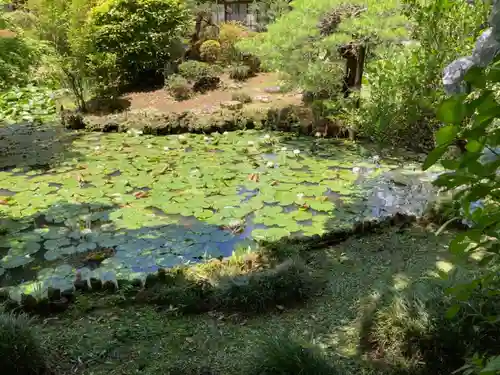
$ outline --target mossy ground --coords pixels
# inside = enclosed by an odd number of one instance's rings
[[[361,299],[388,285],[400,285],[436,268],[437,262],[446,260],[449,237],[445,235],[437,237],[431,232],[418,228],[403,231],[394,230],[359,238],[352,238],[335,247],[319,250],[313,254],[320,259],[329,260],[329,283],[319,296],[311,299],[304,305],[288,309],[278,304],[272,311],[251,316],[217,311],[196,315],[183,315],[176,313],[174,305],[171,310],[148,305],[119,307],[112,303],[116,296],[83,295],[78,297],[76,302],[65,314],[39,320],[36,327],[47,353],[51,353],[57,372],[94,375],[143,374],[200,374],[202,368],[209,368],[214,374],[240,374],[245,362],[258,347],[262,338],[286,333],[318,344],[342,372],[349,374],[373,374],[377,371],[355,359],[355,347],[350,337]]]

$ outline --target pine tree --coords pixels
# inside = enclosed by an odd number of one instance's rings
[[[347,2],[340,0],[297,0],[290,3],[293,9],[268,27],[268,31],[252,39],[241,42],[239,48],[258,56],[265,67],[285,73],[293,84],[305,90],[315,92],[326,92],[331,96],[341,91],[346,70],[346,55],[349,55],[348,46],[355,52],[361,48],[366,50],[371,54],[376,53],[376,48],[402,39],[407,35],[407,19],[402,15],[400,2],[396,0],[387,0],[382,2],[375,0],[351,0]]]

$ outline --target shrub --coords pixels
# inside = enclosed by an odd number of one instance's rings
[[[247,79],[252,76],[252,73],[250,67],[246,65],[239,64],[237,65],[233,65],[229,73],[230,78],[236,80],[243,81]]]
[[[482,10],[486,7],[478,0],[473,7],[467,3],[458,3],[452,7],[442,6],[442,0],[434,0],[426,5],[417,1],[407,0],[407,16],[413,23],[412,35],[418,42],[411,46],[401,46],[384,54],[378,59],[367,64],[365,74],[369,89],[369,94],[363,103],[361,110],[359,127],[362,133],[380,143],[385,144],[403,146],[418,150],[426,150],[432,148],[434,144],[433,134],[439,125],[435,117],[435,107],[443,97],[441,77],[443,68],[460,54],[466,54],[471,48],[470,37],[478,33],[478,25],[485,21]]]
[[[103,53],[116,55],[116,68],[127,83],[133,82],[148,73],[161,70],[170,57],[171,48],[176,44],[189,19],[189,13],[183,2],[176,0],[105,0],[91,10],[87,24],[89,29],[87,42],[93,49],[93,53]],[[106,65],[105,70],[110,69]]]
[[[287,335],[267,338],[261,340],[258,350],[249,357],[247,365],[243,372],[244,375],[287,375],[291,374],[314,375],[334,375],[339,373],[326,358],[319,348],[309,343],[300,341]]]
[[[206,40],[208,41],[203,42],[200,47],[200,57],[205,61],[209,63],[213,63],[217,61],[220,57],[221,53],[221,46],[219,42],[215,40]]]
[[[193,60],[189,60],[179,65],[178,70],[180,75],[190,81],[195,82],[199,80],[204,77],[212,77],[216,75],[214,70],[211,65],[206,63]]]
[[[185,100],[190,98],[192,94],[192,90],[191,86],[187,80],[183,77],[179,75],[175,74],[169,77],[167,81],[167,90],[176,100],[180,101]]]
[[[248,37],[252,34],[240,23],[233,21],[222,23],[219,27],[219,40],[221,48],[221,58],[223,62],[227,63],[231,63],[236,61],[240,61],[241,58],[239,50],[236,48],[236,44],[243,39]]]
[[[30,319],[25,314],[18,315],[2,312],[0,315],[0,365],[4,373],[8,374],[31,375],[41,375],[48,374],[48,367],[38,343],[32,331]]]
[[[248,94],[244,92],[234,92],[232,95],[232,100],[234,101],[238,101],[242,103],[251,103],[252,101],[252,97]]]

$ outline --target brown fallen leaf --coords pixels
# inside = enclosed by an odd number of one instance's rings
[[[0,200],[0,205],[8,205],[9,204],[7,200],[1,199]]]

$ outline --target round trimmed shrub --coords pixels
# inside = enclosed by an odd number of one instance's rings
[[[221,46],[219,42],[215,40],[208,40],[204,42],[203,42],[201,46],[200,47],[200,55],[201,59],[208,63],[214,63],[220,58],[221,52]]]
[[[169,77],[167,81],[167,90],[175,99],[179,101],[186,100],[190,98],[192,94],[192,90],[191,86],[187,80],[187,79],[177,74],[174,74]]]
[[[171,51],[178,41],[190,18],[188,10],[182,0],[105,0],[90,11],[88,21],[88,43],[96,53],[116,54],[116,68],[126,83],[139,79],[147,73],[161,71],[167,61],[171,60]]]
[[[245,38],[249,37],[251,34],[247,28],[241,24],[234,21],[229,21],[221,24],[219,28],[219,40],[221,47],[221,57],[224,62],[229,63],[240,60],[240,52],[236,47],[236,43]]]
[[[216,72],[214,70],[211,65],[207,64],[207,63],[194,60],[189,60],[179,65],[178,70],[180,75],[190,81],[195,82],[205,77],[212,77],[216,76]]]
[[[0,313],[0,366],[2,373],[8,374],[27,375],[45,375],[49,373],[46,361],[31,328],[31,321],[25,314],[15,315],[11,313]]]

